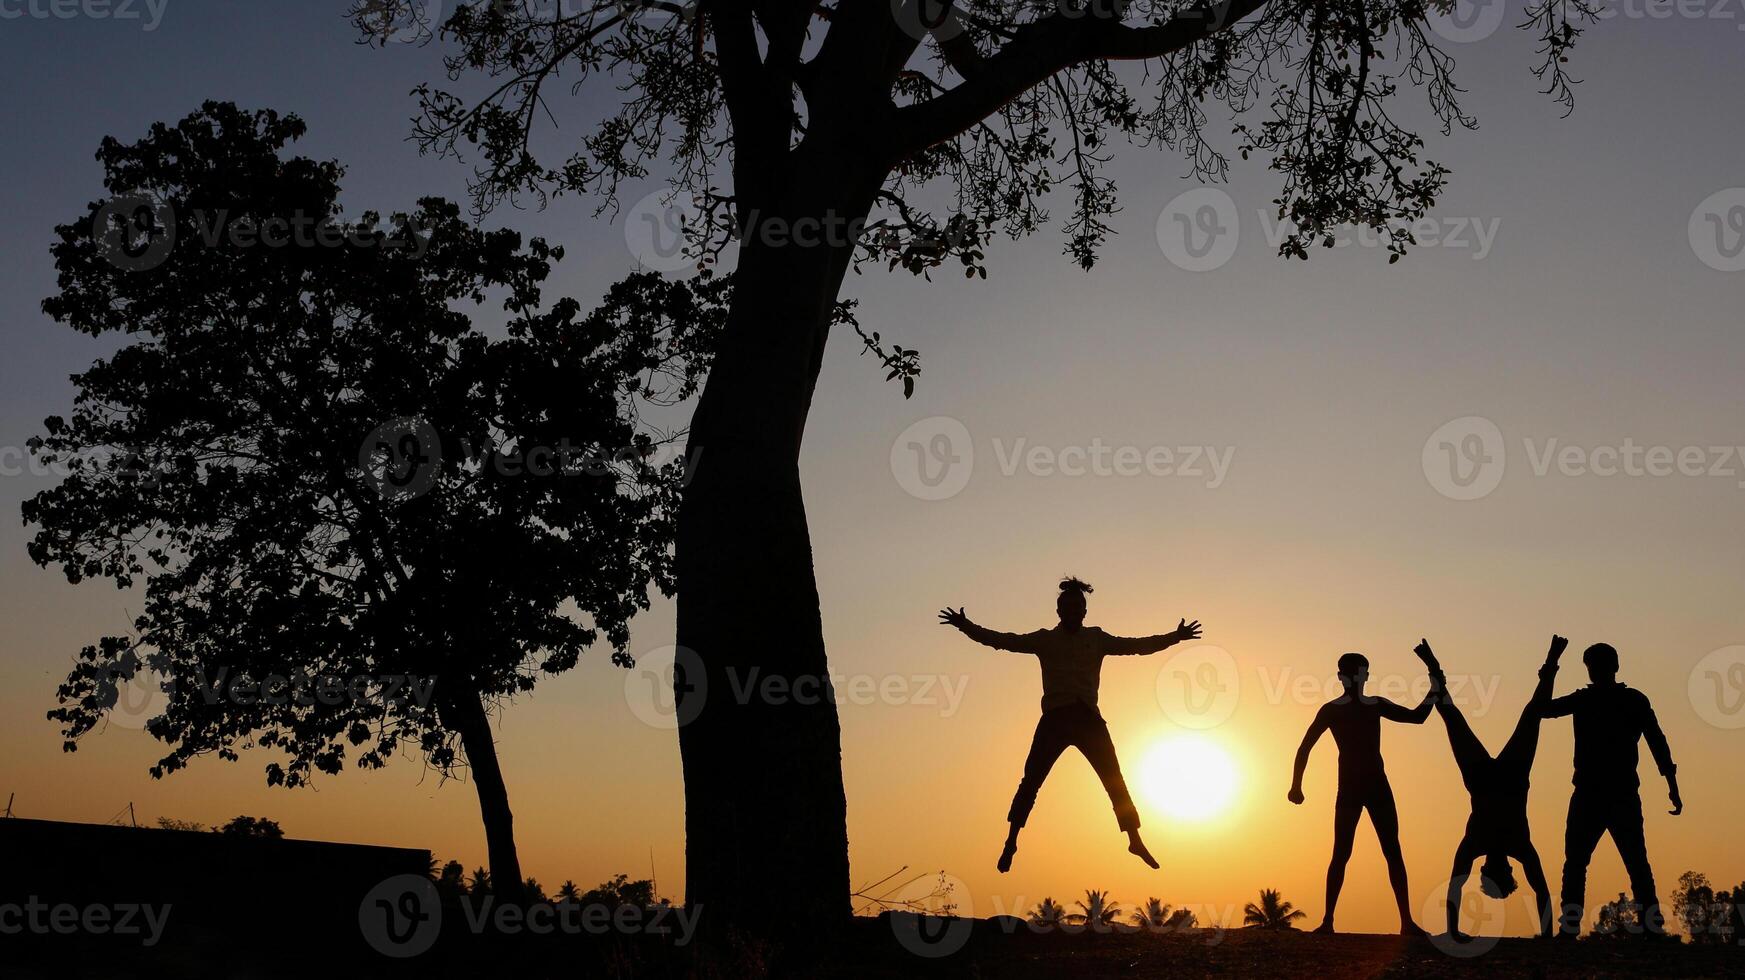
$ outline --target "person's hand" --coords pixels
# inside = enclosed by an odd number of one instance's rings
[[[1287,797],[1292,804],[1301,805],[1305,802],[1305,797],[1300,787],[1293,785]]]
[[[1434,655],[1430,645],[1426,639],[1421,639],[1419,644],[1414,649],[1414,653],[1426,662],[1434,662]]]
[[[1565,637],[1554,634],[1552,639],[1547,658],[1547,665],[1555,667],[1570,641]]]
[[[1201,626],[1198,620],[1191,623],[1182,618],[1175,633],[1178,640],[1186,640],[1197,639],[1201,637]]]
[[[1669,799],[1673,806],[1670,815],[1677,816],[1682,814],[1684,807],[1679,789],[1675,783],[1671,783],[1669,790]]]
[[[951,626],[963,631],[970,623],[962,607],[954,611],[949,606],[939,612],[939,620],[941,624]]]

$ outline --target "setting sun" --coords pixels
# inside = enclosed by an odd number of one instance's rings
[[[1214,740],[1201,735],[1181,735],[1158,742],[1147,753],[1140,764],[1139,781],[1142,791],[1152,804],[1170,816],[1187,820],[1201,820],[1223,814],[1234,800],[1237,783],[1236,765],[1228,752]]]

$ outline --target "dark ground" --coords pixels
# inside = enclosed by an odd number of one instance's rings
[[[1176,934],[1034,934],[1022,926],[1007,935],[992,921],[978,921],[958,952],[929,960],[910,951],[900,937],[907,935],[912,946],[917,931],[883,918],[857,920],[858,942],[867,955],[859,962],[828,971],[833,976],[907,977],[912,976],[1013,978],[1266,977],[1347,980],[1377,977],[1445,978],[1745,977],[1745,948],[1685,945],[1677,942],[1630,939],[1611,941],[1552,942],[1529,939],[1484,940],[1455,954],[1443,951],[1447,941],[1409,940],[1397,936],[1355,935],[1319,936],[1297,931],[1201,930]]]

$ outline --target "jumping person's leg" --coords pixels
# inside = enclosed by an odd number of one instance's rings
[[[1009,810],[1008,820],[1011,827],[997,869],[1003,873],[1009,870],[1017,848],[1017,838],[1035,803],[1040,788],[1058,758],[1070,743],[1070,734],[1065,729],[1059,716],[1052,712],[1043,715],[1037,726],[1021,780]]]
[[[1469,832],[1461,841],[1457,848],[1446,898],[1446,910],[1447,934],[1458,941],[1467,938],[1459,929],[1460,920],[1459,916],[1462,894],[1473,865],[1483,853]]]
[[[1130,841],[1129,850],[1155,870],[1160,866],[1144,844],[1138,833],[1140,822],[1138,814],[1120,769],[1117,753],[1105,722],[1093,715],[1081,723],[1076,743],[1099,777],[1112,804],[1120,829],[1127,833]]]
[[[1397,808],[1390,786],[1384,783],[1373,794],[1368,805],[1372,825],[1376,831],[1388,869],[1390,882],[1400,917],[1402,935],[1423,935],[1424,931],[1414,922],[1410,905],[1407,874],[1399,838],[1399,824]]]
[[[1352,853],[1356,828],[1363,809],[1361,799],[1341,796],[1335,806],[1334,834],[1333,851],[1327,873],[1324,917],[1316,932],[1333,932],[1334,914],[1343,883],[1346,866]]]

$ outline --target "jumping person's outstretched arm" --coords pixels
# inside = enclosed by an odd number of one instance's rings
[[[1201,635],[1201,627],[1197,620],[1191,623],[1182,618],[1177,629],[1168,633],[1144,637],[1126,637],[1110,636],[1106,638],[1103,652],[1107,655],[1146,655],[1158,652],[1185,640],[1198,639]]]
[[[1037,653],[1031,634],[1020,634],[1001,632],[977,625],[968,619],[962,607],[954,611],[947,607],[938,613],[941,624],[953,626],[977,643],[1001,650],[1023,653]]]
[[[1330,727],[1329,706],[1323,706],[1318,712],[1305,734],[1297,752],[1294,764],[1292,786],[1287,798],[1294,804],[1302,804],[1305,798],[1301,786],[1306,767],[1312,750],[1321,737]]]

